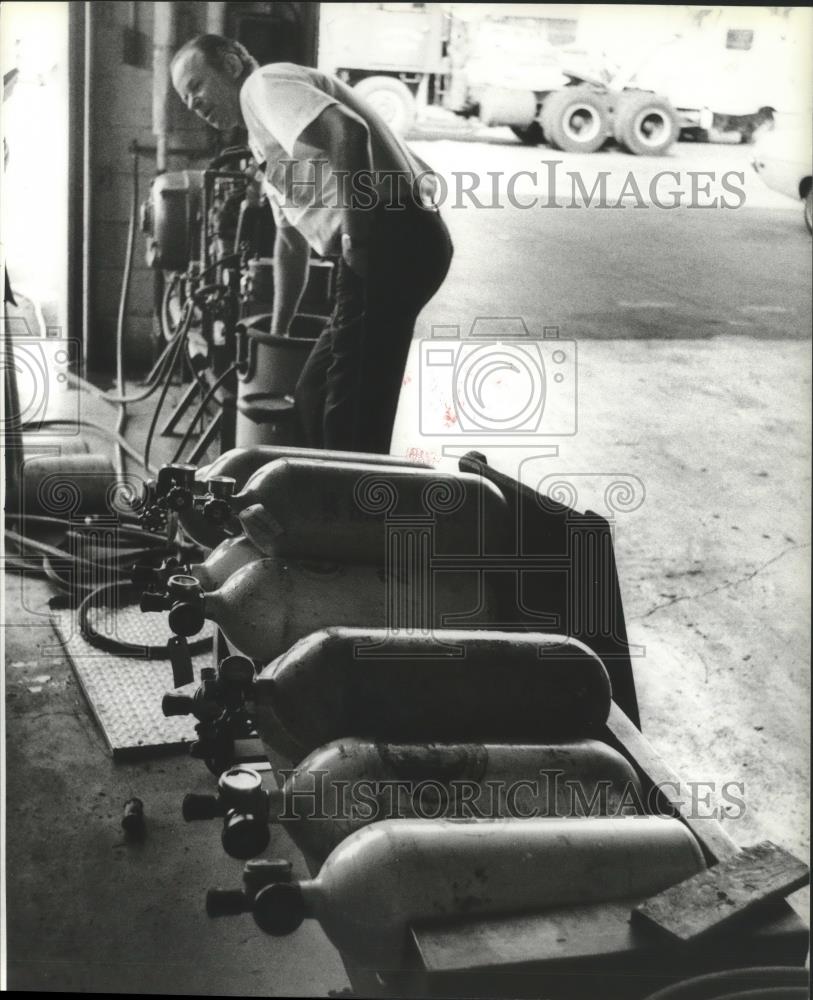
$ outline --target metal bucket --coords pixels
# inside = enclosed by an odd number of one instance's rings
[[[307,330],[308,336],[281,337],[270,333],[271,315],[264,315],[246,320],[238,328],[245,338],[246,370],[239,376],[235,441],[237,447],[249,447],[260,444],[274,445],[297,444],[300,436],[293,401],[294,391],[301,372],[321,329],[315,329],[316,323]]]

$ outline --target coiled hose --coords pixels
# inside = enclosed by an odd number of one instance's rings
[[[141,592],[128,578],[136,561],[177,553],[177,547],[132,524],[116,525],[116,540],[131,540],[141,543],[142,547],[119,550],[106,548],[101,559],[98,540],[93,534],[83,538],[83,529],[92,532],[96,525],[90,517],[87,522],[74,525],[66,541],[70,543],[70,549],[28,537],[6,526],[5,533],[6,540],[19,548],[20,552],[7,561],[7,568],[43,574],[65,594],[75,597],[86,591],[78,606],[77,615],[81,635],[90,644],[104,652],[153,660],[170,658],[170,649],[166,644],[156,645],[132,643],[105,635],[96,630],[90,620],[91,611],[108,603],[117,608],[134,601]],[[40,525],[65,527],[65,523],[56,518],[26,515],[13,519]],[[211,637],[205,637],[190,644],[188,652],[192,655],[210,650],[213,642]],[[30,561],[31,552],[40,558],[38,563]],[[99,579],[109,581],[99,586]]]

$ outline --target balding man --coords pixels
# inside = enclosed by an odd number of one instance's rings
[[[211,125],[224,131],[242,123],[247,128],[251,150],[263,169],[265,186],[277,224],[272,333],[287,335],[306,283],[310,250],[336,260],[335,308],[329,325],[318,340],[297,384],[296,396],[307,444],[314,447],[387,453],[410,343],[418,314],[440,286],[448,270],[453,252],[448,232],[432,200],[431,171],[388,128],[378,114],[341,81],[312,69],[285,62],[259,67],[241,44],[217,35],[202,35],[185,44],[173,58],[172,83],[186,105]]]

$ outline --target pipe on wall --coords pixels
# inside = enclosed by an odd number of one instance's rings
[[[207,7],[205,30],[208,33],[223,35],[225,33],[226,11],[226,2],[208,2]]]
[[[82,376],[86,378],[88,367],[92,367],[94,346],[91,341],[92,306],[91,295],[92,206],[93,188],[92,151],[95,136],[92,113],[92,89],[94,77],[95,13],[93,3],[87,1],[84,5],[84,55],[82,105],[82,119],[84,124],[82,154],[82,174],[83,178],[82,199],[82,259],[81,282],[82,324]]]
[[[83,337],[83,348],[80,359],[81,369],[77,374],[85,374],[88,328],[85,307],[85,260],[84,251],[89,235],[87,231],[85,213],[85,193],[89,188],[89,178],[86,173],[84,137],[87,125],[85,64],[86,60],[86,18],[85,3],[72,3],[69,8],[68,105],[69,124],[68,137],[68,242],[67,311],[68,337],[73,338]],[[72,252],[77,247],[83,248],[81,253]]]
[[[156,138],[156,169],[159,174],[167,170],[168,147],[170,128],[170,103],[172,86],[170,72],[170,66],[175,44],[177,25],[177,6],[175,2],[157,2],[153,4],[154,10],[153,53],[153,89],[152,130]]]

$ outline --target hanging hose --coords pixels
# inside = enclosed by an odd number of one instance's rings
[[[9,528],[5,528],[5,535],[7,539],[22,547],[32,549],[41,554],[62,560],[68,558],[80,567],[84,567],[90,570],[109,568],[109,564],[102,564],[75,554],[67,553],[56,546],[22,536]]]
[[[171,272],[170,277],[164,279],[164,286],[160,304],[158,317],[161,336],[166,343],[172,343],[177,333],[178,323],[171,313],[171,306],[173,298],[177,297],[181,315],[185,301],[185,293],[184,284],[186,280],[185,276],[179,272]]]
[[[71,372],[66,373],[67,380],[73,387],[85,392],[104,402],[116,406],[122,404],[134,404],[145,400],[155,393],[163,383],[162,377],[167,374],[166,370],[176,346],[176,341],[174,337],[166,346],[143,383],[146,387],[144,391],[131,396],[108,393],[79,376]]]
[[[226,254],[210,264],[199,273],[196,277],[201,278],[225,263],[230,260],[240,258],[242,254],[235,252]],[[214,287],[220,288],[220,285]]]
[[[144,383],[146,387],[145,391],[132,396],[108,393],[79,376],[71,372],[66,373],[67,381],[76,388],[86,392],[103,401],[113,405],[138,403],[150,397],[162,384],[161,378],[164,373],[175,346],[175,339],[168,343],[156,362]]]
[[[42,570],[48,579],[61,589],[66,595],[75,595],[77,591],[88,592],[98,589],[99,585],[98,578],[89,583],[77,578],[77,574],[70,568],[66,572],[62,572],[60,567],[55,565],[49,556],[44,556],[42,560]],[[129,572],[125,572],[121,567],[116,567],[115,574],[120,578],[120,582],[130,582]],[[110,566],[103,567],[106,576],[111,577]],[[162,553],[168,555],[174,551],[169,547],[165,547]],[[65,559],[69,559],[70,555],[66,552]],[[139,554],[133,554],[135,558],[139,558]],[[148,555],[158,554],[152,551]]]
[[[138,171],[139,163],[138,145],[132,146],[133,166],[132,200],[123,278],[118,309],[116,335],[116,381],[120,395],[124,392],[123,354],[124,348],[124,329],[126,312],[132,269],[132,264],[135,242],[139,181]],[[123,478],[125,474],[124,452],[117,439],[115,453],[115,468],[117,475]],[[115,431],[117,438],[122,436],[127,421],[126,402],[121,402]]]
[[[100,562],[64,548],[24,536],[9,528],[5,528],[5,540],[14,544],[21,550],[20,554],[25,560],[27,551],[37,553],[41,558],[41,564],[37,568],[64,587],[74,586],[85,590],[91,585],[83,583],[78,579],[79,571],[84,572],[89,578],[98,577],[100,573],[125,573],[122,565],[137,559],[153,557],[160,554],[162,550],[152,547],[148,549],[136,550],[131,549],[116,554],[116,559]],[[60,567],[68,563],[70,580],[64,580],[51,560],[56,560]],[[164,550],[170,550],[165,545]]]
[[[98,432],[115,441],[125,452],[129,456],[150,474],[154,474],[155,470],[146,463],[144,456],[140,455],[132,445],[123,437],[107,426],[85,418],[79,419],[56,419],[36,420],[37,427],[58,426],[85,427]]]
[[[185,305],[186,315],[182,320],[181,325],[169,364],[169,370],[162,387],[160,396],[152,417],[146,440],[143,463],[145,468],[150,472],[149,458],[152,442],[159,418],[171,381],[172,374],[191,326],[191,321],[194,305],[194,299],[190,299]]]
[[[161,410],[165,401],[174,368],[180,355],[180,350],[189,333],[194,309],[199,300],[210,294],[225,294],[223,286],[216,284],[208,284],[198,289],[184,305],[185,313],[182,319],[170,365],[169,373],[163,385],[161,393],[152,418],[145,445],[144,462],[146,468],[155,431]],[[224,373],[215,384],[215,389],[219,387],[227,373]],[[208,403],[214,392],[210,392],[202,405]],[[184,446],[188,438],[184,438]]]
[[[165,544],[155,534],[139,526],[138,519],[134,517],[130,523],[119,523],[116,527],[116,533],[137,537],[148,546],[159,547]],[[65,529],[67,523],[62,519],[45,515],[36,515],[35,514],[7,514],[5,519],[13,521],[19,520],[28,523],[48,525]],[[76,523],[71,522],[70,527],[71,531],[98,530],[98,525],[89,517],[86,522]]]
[[[211,386],[203,397],[171,461],[171,464],[179,462],[184,449],[190,439],[198,421],[205,411],[206,407],[217,391],[229,376],[237,370],[239,366],[236,362],[223,372]]]

